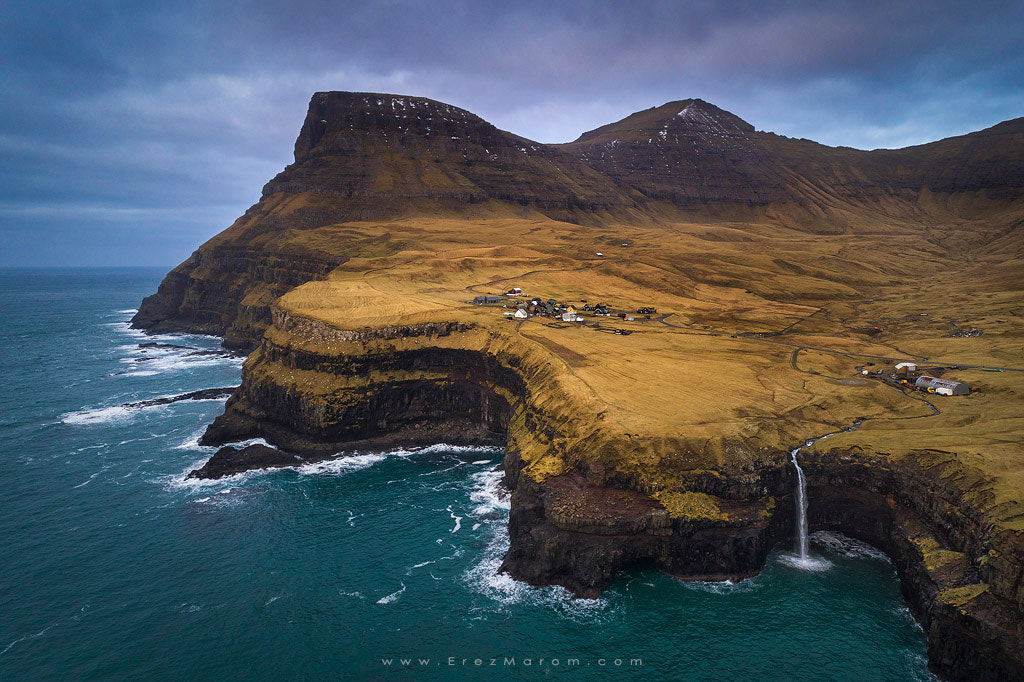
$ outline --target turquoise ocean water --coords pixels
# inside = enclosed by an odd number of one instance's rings
[[[144,336],[125,325],[142,297],[154,291],[164,271],[153,269],[106,270],[0,270],[0,454],[0,680],[318,680],[433,679],[927,680],[924,635],[906,610],[892,565],[871,549],[836,536],[817,535],[811,551],[829,561],[827,570],[805,572],[786,563],[789,547],[780,547],[759,577],[739,584],[686,584],[645,569],[624,573],[599,600],[575,600],[559,588],[534,589],[495,573],[507,544],[508,499],[495,470],[502,452],[435,447],[350,458],[300,469],[250,473],[214,482],[187,482],[183,476],[212,452],[195,444],[204,427],[222,410],[223,401],[183,402],[143,409],[122,408],[123,403],[238,383],[241,359],[196,351],[218,349],[216,338],[185,335]],[[148,341],[186,348],[140,348]]]

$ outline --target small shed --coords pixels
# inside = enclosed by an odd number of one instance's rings
[[[902,376],[906,376],[917,372],[917,366],[915,363],[907,362],[902,362],[895,365],[895,373]]]
[[[525,309],[517,309],[514,315],[515,319],[525,319],[529,316]]]
[[[944,389],[941,394],[950,395],[968,395],[970,391],[967,385],[961,382],[957,382],[929,376],[921,376],[915,381],[915,387],[926,390],[929,388],[935,389],[936,394],[940,389]],[[945,393],[947,389],[950,393]]]

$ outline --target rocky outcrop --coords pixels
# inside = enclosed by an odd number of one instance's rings
[[[124,403],[122,407],[133,409],[139,409],[170,404],[183,401],[191,401],[220,400],[229,398],[238,387],[226,387],[222,388],[216,388],[204,389],[173,396],[169,396],[146,400]]]
[[[345,260],[312,253],[298,254],[288,257],[253,247],[227,244],[203,247],[167,275],[154,294],[144,299],[131,322],[132,326],[157,333],[184,332],[224,336],[224,347],[249,351],[256,346],[271,321],[270,305],[280,296],[295,287],[310,280],[322,278]]]
[[[302,457],[260,444],[254,444],[241,448],[237,448],[229,446],[221,448],[201,467],[189,473],[188,478],[201,479],[214,479],[254,469],[265,469],[297,466],[305,461]]]
[[[583,597],[597,597],[620,570],[644,561],[672,575],[691,580],[741,580],[759,573],[772,546],[789,532],[782,526],[786,515],[774,513],[776,499],[728,500],[691,492],[676,494],[694,501],[692,513],[673,513],[652,495],[627,489],[588,485],[583,476],[575,472],[554,476],[541,482],[516,473],[521,464],[512,450],[505,456],[506,478],[513,490],[509,528],[510,548],[500,569],[519,579],[538,586],[558,584]]]

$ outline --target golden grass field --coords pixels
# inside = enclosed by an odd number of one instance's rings
[[[1024,480],[1024,372],[985,372],[977,369],[947,370],[944,376],[969,382],[973,393],[965,397],[930,396],[941,416],[907,420],[932,413],[919,394],[908,395],[879,381],[858,379],[857,366],[886,367],[892,362],[840,354],[853,353],[921,361],[922,365],[972,364],[1024,369],[1024,247],[1014,240],[997,241],[1002,220],[923,226],[913,220],[841,234],[815,236],[768,223],[577,226],[536,215],[512,216],[507,208],[478,207],[471,215],[347,223],[274,235],[278,250],[321,251],[349,258],[325,279],[300,285],[276,302],[281,309],[344,329],[376,328],[431,321],[462,321],[507,337],[520,348],[542,356],[559,377],[559,396],[582,423],[649,442],[685,441],[704,454],[701,467],[726,465],[722,442],[737,438],[764,448],[790,449],[806,439],[870,417],[861,429],[834,437],[828,447],[858,446],[882,457],[929,449],[958,476],[977,479],[983,507],[1011,526],[1024,528],[1020,491]],[[604,302],[617,311],[656,306],[656,319],[628,322],[585,314],[585,324],[556,322],[539,316],[522,322],[505,320],[503,305],[472,305],[475,295],[500,294],[515,285],[531,296],[575,304]],[[950,323],[986,332],[978,338],[949,338]],[[317,199],[291,198],[274,209],[284,214]],[[610,332],[617,326],[635,332],[625,337]],[[997,244],[992,252],[977,249],[980,243]]]

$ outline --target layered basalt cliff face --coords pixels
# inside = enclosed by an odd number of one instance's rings
[[[643,563],[684,579],[739,580],[760,572],[771,548],[793,536],[795,478],[786,450],[752,453],[746,466],[683,476],[669,488],[647,485],[609,464],[620,447],[614,436],[580,426],[600,417],[586,412],[587,404],[550,401],[560,381],[543,356],[514,343],[508,334],[461,324],[426,324],[356,331],[336,329],[317,321],[278,311],[259,349],[246,362],[242,386],[202,439],[212,446],[260,436],[307,462],[337,456],[337,452],[436,443],[506,445],[505,479],[512,492],[509,550],[500,569],[534,585],[561,585],[583,597],[597,596],[621,570]],[[1023,546],[1017,533],[992,534],[947,466],[927,450],[899,460],[855,450],[808,450],[800,454],[808,480],[811,530],[836,530],[879,547],[893,559],[909,606],[929,636],[929,653],[934,671],[949,679],[980,680],[1017,679],[1024,671],[1020,613]],[[287,465],[288,455],[268,464],[263,448],[246,460],[245,451],[221,450],[198,475],[218,476],[254,467]],[[689,446],[682,440],[655,446],[669,451]],[[636,449],[651,445],[632,441]]]
[[[342,261],[319,254],[303,254],[293,257],[241,245],[224,245],[198,250],[184,263],[168,274],[154,294],[144,299],[132,321],[134,326],[154,332],[188,332],[224,336],[224,347],[247,350],[256,346],[271,321],[270,305],[283,294],[302,283],[323,277]]]

